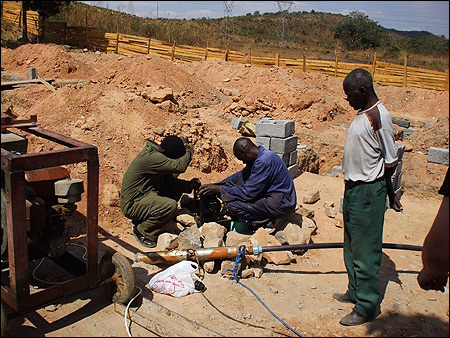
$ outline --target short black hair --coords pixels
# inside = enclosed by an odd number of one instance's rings
[[[348,86],[355,89],[360,89],[358,88],[364,87],[368,89],[373,89],[373,81],[371,73],[364,69],[360,68],[356,68],[349,73],[344,80],[344,86]]]
[[[165,137],[162,141],[160,145],[163,151],[164,155],[172,159],[178,159],[185,155],[186,151],[185,147],[181,139],[177,136],[173,135],[170,135]]]

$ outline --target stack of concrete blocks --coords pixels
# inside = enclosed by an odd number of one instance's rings
[[[295,121],[289,120],[276,120],[269,118],[262,118],[256,125],[256,145],[261,145],[267,149],[271,150],[278,154],[288,169],[293,179],[295,179],[298,175],[297,150],[298,137],[294,135],[295,129]]]

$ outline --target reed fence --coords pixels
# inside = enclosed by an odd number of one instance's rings
[[[411,87],[449,91],[449,71],[443,72],[408,66],[408,59],[405,54],[403,65],[388,63],[377,60],[377,53],[374,53],[372,64],[362,63],[339,62],[339,54],[335,54],[335,60],[324,60],[307,58],[305,54],[299,58],[282,58],[278,52],[272,56],[259,56],[247,53],[210,47],[197,47],[170,43],[150,38],[117,33],[102,32],[88,26],[86,18],[86,27],[74,27],[68,26],[64,23],[53,22],[44,24],[44,41],[60,44],[68,44],[87,48],[97,51],[126,55],[143,54],[152,55],[179,62],[214,61],[222,60],[233,62],[249,64],[259,67],[281,67],[298,70],[305,72],[316,72],[343,79],[352,69],[363,68],[371,72],[374,80],[384,85]],[[13,1],[3,1],[2,15],[10,22],[20,25],[21,10],[20,5],[12,6]],[[32,12],[27,12],[28,18],[28,28],[30,33],[39,31],[39,18]]]

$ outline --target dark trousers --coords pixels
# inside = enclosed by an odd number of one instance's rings
[[[239,201],[233,201],[226,204],[226,208],[229,214],[234,217],[238,217],[250,221],[254,230],[260,227],[274,227],[276,219],[287,217],[295,211],[295,206],[289,206],[283,195],[275,193],[269,196],[250,203]]]
[[[380,300],[379,269],[381,264],[383,227],[387,195],[386,184],[384,180],[379,180],[372,183],[358,185],[351,188],[346,187],[344,195],[343,207],[344,225],[344,260],[348,276],[348,295],[352,300],[356,301],[355,310],[362,315],[370,318],[374,317],[376,308]]]
[[[186,192],[185,181],[173,179],[169,179],[163,186],[164,188],[160,191],[151,191],[135,200],[131,206],[127,209],[127,217],[134,221],[140,233],[150,240],[156,241],[159,235],[165,232],[171,231],[174,225],[170,223],[176,216],[177,212],[178,202],[184,192]]]

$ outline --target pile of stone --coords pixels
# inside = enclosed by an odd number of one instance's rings
[[[311,237],[315,232],[317,227],[313,219],[296,212],[288,219],[280,230],[270,235],[263,227],[251,234],[244,234],[233,231],[228,231],[226,227],[216,222],[210,222],[199,225],[198,218],[187,209],[183,208],[179,212],[176,220],[180,234],[164,233],[158,237],[156,251],[185,250],[189,249],[194,250],[201,248],[232,247],[239,247],[243,245],[250,247],[256,244],[263,246],[273,246],[307,244],[311,242]],[[264,265],[268,263],[279,265],[283,265],[296,262],[296,255],[303,254],[304,250],[297,252],[285,251],[267,252],[257,255],[246,255],[245,261],[241,261],[238,271],[241,278],[261,277]],[[227,270],[234,269],[235,261],[228,259],[202,262],[203,270],[208,273],[219,271],[225,278],[233,278],[233,273]]]

